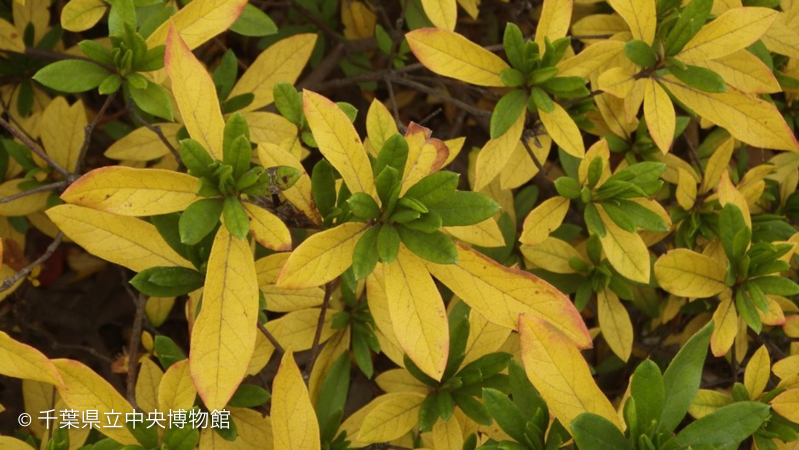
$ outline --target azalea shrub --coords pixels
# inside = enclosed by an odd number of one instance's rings
[[[797,279],[799,235],[799,0],[288,0],[5,0],[0,3],[0,243],[0,448],[13,450],[226,449],[638,450],[799,448],[799,286]]]

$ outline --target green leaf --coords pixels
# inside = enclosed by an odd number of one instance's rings
[[[658,61],[658,57],[650,45],[643,41],[639,40],[630,40],[625,45],[625,52],[628,58],[635,64],[641,67],[649,67],[653,65]]]
[[[490,198],[480,193],[469,191],[455,191],[453,194],[429,208],[429,212],[434,212],[441,216],[443,226],[465,226],[479,223],[493,216],[500,208],[498,204]]]
[[[665,372],[663,378],[665,393],[665,401],[657,430],[661,432],[668,432],[674,430],[684,417],[699,388],[704,364],[714,323],[711,321],[690,338],[674,358]]]
[[[236,56],[233,51],[228,49],[223,55],[219,64],[214,71],[212,75],[212,79],[216,88],[218,97],[220,99],[227,99],[236,81],[238,70],[238,61]]]
[[[456,391],[451,395],[456,405],[470,418],[476,422],[483,425],[491,425],[493,421],[491,416],[485,405],[472,396]]]
[[[521,410],[524,416],[529,418],[534,417],[537,411],[541,410],[548,416],[546,405],[537,392],[527,376],[522,365],[510,358],[508,365],[508,369],[510,390],[514,402]],[[544,424],[537,424],[545,426],[548,424],[548,417],[544,418]]]
[[[164,335],[156,335],[154,339],[154,352],[164,370],[166,370],[175,363],[186,359],[185,355],[182,351],[172,339]]]
[[[514,68],[503,69],[500,73],[500,79],[506,86],[511,87],[518,87],[523,85],[526,81],[524,74],[520,71]]]
[[[652,361],[648,359],[639,364],[635,371],[631,381],[631,395],[635,402],[636,415],[636,419],[642,430],[646,430],[660,419],[663,411],[665,400],[665,389],[662,375],[659,367]]]
[[[378,175],[382,173],[385,167],[392,167],[397,171],[399,178],[401,178],[406,164],[409,148],[407,143],[404,137],[396,133],[386,140],[379,152],[376,160],[374,173]]]
[[[388,264],[395,260],[399,251],[400,237],[395,227],[390,224],[383,224],[381,227],[377,237],[377,250],[381,262]]]
[[[432,233],[441,228],[442,224],[442,218],[435,213],[424,213],[419,218],[403,224],[405,227],[426,233]]]
[[[85,55],[98,63],[109,66],[114,66],[114,59],[110,50],[105,46],[93,40],[84,40],[78,43],[78,46]]]
[[[581,194],[581,187],[579,183],[575,179],[568,177],[564,176],[556,179],[554,184],[558,194],[564,197],[571,199],[575,199],[580,198]]]
[[[762,331],[762,321],[751,299],[743,289],[737,289],[735,301],[736,303],[736,308],[739,314],[753,331],[758,334]]]
[[[727,84],[719,74],[709,69],[697,66],[689,65],[685,65],[684,69],[674,66],[669,66],[669,70],[674,76],[687,85],[701,91],[713,93],[722,93],[727,91]]]
[[[143,59],[136,70],[140,72],[146,72],[159,70],[164,67],[165,45],[162,45],[149,49],[146,53]]]
[[[236,407],[253,408],[261,406],[267,403],[271,396],[267,390],[259,386],[251,384],[240,384],[233,396],[228,402],[228,406]]]
[[[240,239],[245,239],[249,231],[249,219],[243,206],[238,198],[232,197],[228,197],[224,199],[223,214],[224,223],[230,233]]]
[[[666,43],[664,49],[667,55],[671,56],[680,52],[683,48],[705,23],[710,14],[713,4],[713,0],[692,0],[683,10],[677,21],[667,36]]]
[[[584,220],[588,229],[591,233],[595,234],[601,237],[604,237],[606,233],[606,229],[604,224],[600,216],[596,207],[593,203],[587,203],[584,213]]]
[[[447,198],[455,192],[459,181],[459,174],[449,171],[439,171],[424,177],[406,191],[405,196],[415,199],[423,203],[428,208],[442,201]]]
[[[426,233],[410,229],[400,225],[397,229],[402,242],[407,248],[418,256],[429,261],[440,264],[452,264],[457,262],[457,250],[449,237],[439,230],[432,233]]]
[[[617,450],[625,450],[630,448],[629,444],[624,436],[613,423],[602,417],[596,414],[590,413],[583,413],[576,417],[570,425],[570,429],[579,448],[590,449]]]
[[[587,179],[589,188],[593,189],[600,179],[602,175],[604,167],[603,159],[599,157],[594,157],[596,158],[592,159],[588,169]]]
[[[358,241],[353,252],[353,270],[356,280],[360,280],[365,278],[374,271],[379,257],[377,246],[377,239],[380,229],[378,226],[373,226],[366,231]]]
[[[398,171],[394,167],[386,166],[375,179],[375,187],[383,206],[384,211],[388,214],[392,214],[401,189],[400,188]]]
[[[523,67],[523,48],[525,43],[523,35],[519,27],[515,24],[511,22],[507,22],[504,32],[503,45],[506,55],[511,65],[515,68],[521,70]]]
[[[334,207],[336,202],[335,177],[332,165],[323,159],[315,164],[312,173],[312,195],[318,210],[322,217],[326,217]]]
[[[199,441],[199,431],[192,427],[187,427],[181,428],[175,427],[171,427],[164,433],[163,440],[163,447],[172,450],[190,450],[195,449]]]
[[[538,87],[533,87],[531,90],[530,104],[527,106],[533,111],[537,110],[541,110],[547,113],[552,113],[555,109],[554,104],[552,100],[549,95],[542,89]]]
[[[327,442],[333,439],[340,424],[341,415],[344,409],[347,398],[350,382],[350,364],[348,352],[343,352],[336,360],[330,368],[325,377],[320,388],[317,403],[317,416],[320,426],[322,441]],[[337,418],[339,420],[331,420]]]
[[[368,194],[360,192],[353,194],[346,200],[353,214],[358,217],[364,219],[373,219],[379,216],[380,212],[380,208],[372,197]]]
[[[438,392],[433,392],[427,396],[420,406],[419,415],[419,428],[420,432],[426,432],[432,430],[433,426],[439,417],[438,400],[437,402]]]
[[[187,294],[203,286],[204,276],[195,270],[181,267],[153,267],[140,272],[130,280],[130,284],[142,293],[152,297],[172,297]]]
[[[274,103],[280,114],[291,122],[296,125],[301,126],[303,122],[302,97],[301,95],[292,84],[285,82],[278,82],[273,89]]]
[[[764,276],[751,279],[749,282],[760,288],[765,294],[769,294],[785,296],[790,296],[799,294],[799,286],[789,278],[778,276]]]
[[[102,95],[108,95],[117,91],[118,91],[122,84],[122,78],[117,74],[111,74],[100,84],[98,88],[98,92]]]
[[[439,392],[437,398],[437,407],[439,416],[445,421],[449,420],[454,412],[454,403],[453,398],[450,392],[443,390]]]
[[[516,121],[520,114],[524,113],[524,109],[527,102],[527,93],[523,90],[513,90],[500,98],[493,111],[490,122],[490,138],[495,139],[504,134]]]
[[[185,139],[180,141],[179,152],[182,162],[189,170],[191,174],[197,177],[212,177],[214,171],[209,167],[214,161],[205,148],[199,143],[192,139]]]
[[[45,86],[54,90],[66,93],[78,93],[88,91],[99,86],[106,77],[110,74],[107,70],[92,62],[79,59],[66,59],[48,65],[38,71],[33,77],[33,79]]]
[[[493,418],[496,420],[498,426],[516,441],[521,442],[525,442],[525,437],[526,421],[520,409],[503,393],[495,389],[488,388],[484,388],[482,392],[483,402]]]
[[[131,97],[138,107],[145,112],[154,116],[162,118],[169,121],[173,121],[173,113],[171,100],[169,95],[165,89],[155,83],[147,82],[146,88],[139,89],[129,85],[129,90]]]
[[[680,446],[698,448],[705,445],[713,448],[735,448],[747,438],[752,435],[769,416],[769,406],[759,402],[744,401],[722,407],[710,414],[699,419],[685,427],[677,436],[676,441]]]
[[[181,243],[190,245],[197,244],[215,228],[218,223],[223,210],[223,200],[218,198],[211,198],[198,200],[191,204],[182,214],[179,221],[179,225],[180,239]]]
[[[276,25],[268,15],[256,7],[251,4],[246,4],[241,13],[234,23],[230,26],[230,30],[241,35],[251,37],[261,37],[277,33],[278,29]]]

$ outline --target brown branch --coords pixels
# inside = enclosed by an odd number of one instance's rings
[[[305,369],[304,378],[308,380],[320,351],[320,345],[321,337],[324,326],[326,314],[334,288],[334,282],[328,282],[325,286],[325,293],[317,324],[309,361]]]
[[[136,377],[138,370],[138,347],[139,349],[144,317],[144,311],[147,298],[143,293],[134,298],[135,308],[135,313],[128,350],[128,362],[126,382],[127,396],[128,402],[136,409],[135,391]]]
[[[70,173],[64,168],[57,163],[48,155],[34,142],[2,118],[0,118],[0,125],[32,151],[38,156],[45,161],[52,167],[66,178],[69,179]]]
[[[94,118],[84,129],[84,139],[75,168],[75,175],[80,173],[81,166],[88,150],[90,143],[92,134],[98,123],[116,96],[116,93],[112,93],[107,98]]]
[[[262,324],[259,322],[257,323],[258,328],[270,342],[277,352],[281,355],[286,351],[270,331]]]
[[[63,234],[59,231],[52,242],[41,256],[12,276],[5,279],[0,287],[0,292],[3,292],[9,289],[16,284],[16,282],[30,274],[35,268],[48,260],[54,253],[63,239]]]
[[[40,186],[24,191],[18,193],[4,198],[0,198],[0,204],[4,204],[27,196],[35,193],[57,189],[64,187],[68,184],[65,180],[56,182]]]
[[[475,107],[460,100],[440,92],[423,84],[413,81],[401,76],[392,74],[387,76],[393,82],[413,88],[452,104],[460,108],[465,110],[474,116],[486,118],[490,116],[492,112]]]
[[[160,127],[156,125],[152,125],[143,118],[136,112],[135,107],[128,109],[134,119],[146,128],[156,134],[159,139],[168,149],[180,164],[182,163],[178,150],[172,145],[163,133]]]

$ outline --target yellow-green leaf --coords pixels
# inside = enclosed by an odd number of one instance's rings
[[[170,28],[174,27],[190,49],[194,49],[218,34],[228,29],[236,20],[246,5],[248,0],[197,0],[185,5],[174,15],[153,32],[147,39],[148,48],[152,48],[163,44],[169,40]],[[215,95],[215,90],[211,90],[211,94]]]
[[[404,392],[389,394],[379,397],[380,401],[363,419],[357,439],[363,443],[386,442],[401,437],[412,429],[417,424],[420,405],[427,395],[419,393]]]
[[[366,223],[349,222],[328,230],[315,234],[307,239],[293,251],[282,270],[276,283],[277,287],[294,289],[307,288],[319,286],[337,277],[351,266],[353,252],[358,240],[367,227]]]
[[[671,146],[673,140],[676,123],[676,116],[674,107],[666,92],[656,80],[650,78],[646,80],[644,98],[644,112],[648,129],[652,138],[662,153],[667,153]]]
[[[467,39],[463,36],[454,32],[432,28],[422,28],[408,32],[405,36],[413,53],[425,67],[438,74],[482,86],[505,86],[500,77],[501,71],[510,67],[501,58]]]
[[[578,251],[568,243],[560,239],[552,237],[547,237],[544,241],[532,246],[522,245],[520,249],[525,258],[536,267],[552,272],[565,274],[576,273],[569,263],[570,259],[575,258],[582,260],[582,258]]]
[[[598,310],[598,319],[602,334],[612,351],[621,359],[626,362],[629,358],[632,351],[634,335],[633,327],[629,315],[615,293],[610,288],[606,288],[597,294]]]
[[[166,155],[170,152],[168,147],[164,145],[156,133],[145,127],[140,127],[116,141],[106,150],[104,154],[107,158],[119,160],[136,161],[149,161],[160,158]],[[182,125],[173,123],[158,123],[152,125],[159,128],[167,140],[175,147],[177,142],[176,137]],[[250,125],[252,134],[252,123]]]
[[[548,113],[542,110],[538,110],[539,117],[547,132],[555,143],[556,143],[567,153],[578,158],[583,158],[585,154],[585,149],[582,137],[578,127],[565,109],[559,103],[553,103],[555,109],[552,113]]]
[[[453,31],[455,28],[457,20],[457,5],[456,0],[420,0],[425,14],[436,27],[444,30]]]
[[[764,391],[769,380],[771,369],[771,363],[769,354],[766,345],[762,345],[752,356],[747,364],[744,375],[744,385],[748,391],[750,399],[757,399]]]
[[[391,113],[383,103],[374,98],[367,112],[366,121],[366,129],[373,156],[376,156],[382,148],[384,144],[390,137],[399,132],[395,121]]]
[[[101,0],[70,0],[63,8],[60,18],[61,25],[65,30],[73,32],[78,32],[87,30],[94,26],[103,16],[107,9],[107,5]]]
[[[313,223],[317,225],[321,225],[322,221],[312,197],[311,183],[311,179],[305,171],[299,159],[288,151],[275,144],[266,142],[259,143],[257,150],[260,162],[265,168],[269,168],[279,166],[286,166],[294,168],[302,172],[299,178],[291,188],[282,192],[285,197]]]
[[[285,251],[290,250],[292,245],[290,232],[286,225],[276,216],[265,209],[248,202],[243,202],[244,207],[250,220],[250,231],[258,242],[265,247],[277,251]]]
[[[695,178],[689,172],[682,168],[678,168],[678,181],[675,195],[678,203],[684,210],[689,211],[692,209],[696,201],[697,191],[697,186]]]
[[[409,358],[425,373],[436,380],[440,380],[445,368],[449,351],[449,335],[446,311],[440,294],[432,278],[425,267],[424,262],[401,245],[397,258],[394,262],[385,266],[385,279],[388,304],[394,330],[400,345]]]
[[[574,4],[574,0],[544,0],[542,8],[541,15],[536,28],[535,41],[542,50],[544,47],[545,37],[552,41],[565,37],[568,31],[571,20],[572,12]]]
[[[711,350],[716,357],[720,357],[726,354],[733,345],[738,332],[738,317],[735,304],[729,294],[721,301],[713,315],[714,327],[710,342]]]
[[[41,139],[47,154],[59,165],[69,171],[74,171],[85,139],[85,128],[88,123],[85,110],[81,101],[77,101],[70,107],[63,97],[56,97],[47,107],[42,114],[40,126]]]
[[[289,349],[283,356],[272,386],[271,418],[272,422],[273,445],[274,449],[299,450],[312,450],[320,448],[319,424],[304,381],[294,359],[293,352]]]
[[[204,146],[207,151],[218,160],[222,160],[223,156],[222,152],[224,123],[214,84],[210,76],[175,29],[171,28],[166,42],[165,67],[172,84],[172,90],[184,124],[190,136]],[[199,2],[191,4],[181,10],[182,13]]]
[[[715,411],[721,407],[728,405],[734,402],[733,398],[721,392],[705,389],[699,389],[689,408],[688,413],[696,419],[701,418]]]
[[[729,55],[713,60],[695,61],[691,64],[712,70],[720,75],[729,86],[747,94],[753,94],[772,93],[782,91],[779,83],[771,70],[754,54],[746,50],[739,50]]]
[[[0,203],[0,215],[8,217],[15,216],[24,216],[42,210],[46,205],[47,199],[50,193],[48,192],[38,192],[4,203]],[[27,180],[21,179],[13,179],[0,184],[0,198],[5,198],[23,192],[18,186]]]
[[[641,40],[648,44],[652,44],[654,40],[657,24],[657,14],[655,0],[607,0],[610,5],[627,23],[630,28],[634,39]]]
[[[569,423],[580,414],[590,412],[601,416],[620,427],[620,420],[613,407],[592,378],[588,365],[578,349],[569,339],[550,323],[528,314],[522,314],[519,318],[519,329],[522,358],[527,375],[548,405],[550,412],[563,423]]]
[[[564,197],[556,196],[546,200],[537,206],[525,219],[523,224],[523,228],[519,241],[526,245],[535,245],[539,244],[548,238],[550,233],[560,226],[568,211],[570,200]]]
[[[21,33],[14,27],[14,25],[3,19],[0,19],[0,50],[4,50],[18,52],[25,52],[25,45],[23,41]]]
[[[158,410],[158,389],[164,373],[150,358],[144,358],[141,361],[135,386],[135,396],[137,408],[149,413]]]
[[[73,183],[60,197],[67,203],[124,216],[148,216],[166,214],[186,209],[189,205],[200,198],[196,193],[199,188],[198,179],[187,174],[161,169],[138,169],[121,166],[108,166],[92,170]]]
[[[121,216],[75,205],[60,205],[47,210],[47,215],[67,237],[94,255],[113,263],[121,265],[137,272],[156,266],[178,266],[192,268],[191,263],[176,253],[164,240],[152,224],[136,218]]]
[[[700,29],[677,56],[681,61],[688,62],[709,60],[718,58],[728,55],[745,48],[757,41],[770,27],[777,17],[777,11],[768,8],[754,7],[729,9],[711,22]]]
[[[354,127],[342,109],[326,98],[309,90],[303,90],[303,108],[310,127],[320,151],[341,175],[351,192],[364,192],[370,195],[374,189],[371,164],[359,136]]]
[[[705,193],[718,186],[723,173],[727,170],[734,147],[735,140],[731,137],[718,146],[710,158],[705,169],[705,174],[702,183],[700,192]]]
[[[597,209],[606,229],[605,237],[600,237],[603,249],[611,265],[622,275],[633,281],[648,283],[650,276],[650,261],[648,249],[640,236],[636,233],[629,232],[617,226],[609,217],[602,207],[598,205]]]
[[[231,91],[230,97],[248,93],[254,94],[254,100],[242,111],[252,111],[273,103],[273,87],[280,82],[295,83],[306,64],[316,43],[317,34],[300,33],[274,43],[262,52],[244,73]]]
[[[189,410],[194,403],[197,392],[192,379],[189,366],[189,361],[185,359],[172,364],[164,374],[158,387],[158,407],[159,411],[176,411],[180,409]]]
[[[220,227],[211,249],[203,295],[202,307],[192,329],[190,361],[191,373],[199,394],[209,410],[222,410],[244,377],[254,348],[258,310],[258,286],[253,258],[248,242],[235,237],[228,232],[226,227]]]
[[[525,271],[506,267],[463,245],[457,243],[458,253],[458,263],[443,265],[427,263],[428,269],[434,277],[441,281],[466,303],[493,323],[512,329],[517,328],[519,314],[526,313],[531,316],[539,317],[555,326],[577,345],[582,348],[591,347],[591,339],[585,324],[569,298],[545,281]]]
[[[478,154],[477,158],[474,185],[473,190],[480,191],[498,176],[506,166],[514,151],[517,147],[522,136],[526,114],[524,111],[516,120],[506,132],[494,139],[489,140]]]
[[[62,381],[57,369],[46,356],[34,348],[13,339],[4,332],[0,331],[0,374],[10,377],[39,381],[55,385],[60,385]]]
[[[654,266],[655,276],[660,286],[665,290],[675,295],[686,297],[699,298],[711,297],[720,293],[727,287],[724,283],[727,271],[714,259],[687,249],[675,249],[660,257]]]
[[[774,411],[795,423],[799,423],[799,388],[795,388],[784,392],[773,399],[770,404]]]

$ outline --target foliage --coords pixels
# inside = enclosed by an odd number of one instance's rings
[[[345,450],[350,448],[511,449],[787,449],[799,446],[799,317],[797,271],[799,200],[799,0],[552,0],[504,3],[492,0],[293,0],[282,2],[235,0],[6,0],[0,3],[0,174],[0,278],[0,375],[23,380],[3,392],[1,448],[130,449],[256,448]],[[29,304],[44,301],[49,315],[63,315],[71,303],[86,305],[90,296],[74,294],[119,272],[124,279],[108,289],[133,302],[110,329],[117,347],[64,343],[62,335],[43,331]],[[67,428],[67,416],[40,419],[47,410],[122,415],[124,427]],[[177,411],[226,421],[227,427],[178,427],[171,415]],[[107,318],[83,305],[85,332]],[[28,425],[9,418],[25,413],[33,419]],[[142,413],[139,427],[127,421]]]

